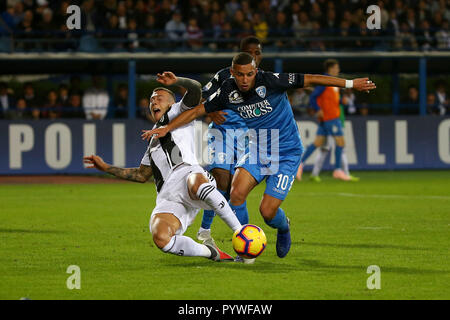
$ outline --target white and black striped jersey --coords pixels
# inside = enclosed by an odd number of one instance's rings
[[[165,182],[171,174],[173,169],[182,163],[193,165],[199,165],[195,156],[194,133],[194,122],[191,122],[170,132],[166,136],[159,139],[152,138],[146,151],[140,163],[151,167],[158,193]],[[180,114],[189,109],[181,100],[180,102],[173,104],[155,125],[153,128],[166,125]]]

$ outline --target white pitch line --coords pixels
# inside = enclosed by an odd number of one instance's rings
[[[330,196],[330,195],[346,197],[372,198],[378,198],[401,199],[409,199],[432,200],[450,200],[450,196],[436,196],[428,195],[430,196],[424,195],[400,195],[390,194],[392,195],[384,194],[367,194],[345,193],[337,193],[333,192],[327,193],[320,193],[306,192],[301,195],[320,196]]]

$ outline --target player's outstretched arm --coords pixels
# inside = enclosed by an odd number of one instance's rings
[[[101,171],[106,172],[115,176],[122,179],[136,182],[145,183],[151,177],[152,173],[151,167],[141,164],[139,168],[120,168],[112,166],[104,162],[102,158],[96,155],[83,157],[84,163],[89,164],[88,168],[95,168]]]
[[[149,141],[154,134],[156,138],[164,137],[167,133],[187,124],[199,117],[204,116],[206,113],[203,103],[193,108],[183,112],[177,117],[171,121],[168,125],[153,129],[154,130],[142,130],[142,134],[141,136],[143,140]]]
[[[198,81],[191,79],[182,77],[178,77],[173,73],[169,71],[166,71],[161,74],[159,72],[157,75],[157,81],[162,84],[168,86],[175,85],[180,86],[186,89],[187,91],[183,98],[183,104],[189,108],[196,106],[200,103],[202,93],[202,89],[201,85]]]
[[[331,76],[310,74],[304,74],[304,87],[307,87],[311,85],[333,86],[337,87],[348,88],[353,88],[359,91],[364,91],[368,92],[376,88],[376,85],[368,78],[357,78],[352,80],[348,80]]]

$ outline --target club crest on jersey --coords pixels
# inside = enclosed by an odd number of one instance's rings
[[[243,97],[241,95],[237,90],[233,90],[229,95],[229,102],[232,103],[236,104],[241,103],[244,101]]]
[[[266,94],[266,87],[264,86],[259,86],[259,87],[255,89],[255,90],[259,97],[264,98],[265,98]]]

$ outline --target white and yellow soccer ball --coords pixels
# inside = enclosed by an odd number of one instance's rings
[[[267,245],[267,240],[264,232],[260,227],[251,224],[247,224],[243,225],[241,229],[235,231],[233,235],[232,240],[233,247],[236,253],[243,258],[248,259],[252,259],[260,256],[265,249]]]

